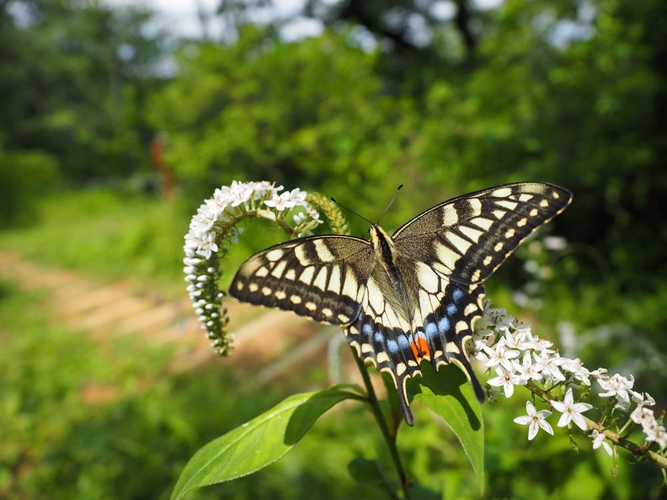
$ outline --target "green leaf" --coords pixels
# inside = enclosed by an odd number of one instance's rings
[[[182,498],[187,492],[200,487],[232,480],[252,473],[276,461],[289,451],[305,434],[315,421],[330,408],[346,399],[360,399],[360,395],[344,390],[341,385],[324,391],[295,395],[286,399],[267,412],[207,444],[192,457],[183,471],[171,496],[173,500]]]
[[[484,484],[484,442],[483,423],[480,404],[477,400],[472,387],[462,371],[456,366],[443,366],[437,374],[428,364],[424,363],[421,368],[423,375],[420,386],[420,392],[415,395],[414,399],[421,402],[444,420],[452,430],[460,442],[469,460],[477,478],[481,490]]]

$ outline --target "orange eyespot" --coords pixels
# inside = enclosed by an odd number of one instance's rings
[[[413,338],[411,345],[414,357],[418,362],[422,358],[430,358],[430,352],[428,344],[424,335],[419,331]]]

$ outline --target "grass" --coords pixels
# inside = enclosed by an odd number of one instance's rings
[[[187,460],[207,442],[263,412],[295,389],[278,382],[253,394],[239,395],[236,388],[240,385],[228,363],[221,363],[196,372],[173,374],[167,369],[175,348],[150,344],[138,337],[126,336],[93,339],[89,332],[68,330],[45,314],[46,306],[42,295],[22,292],[9,282],[0,282],[0,364],[4,367],[0,374],[0,498],[98,499],[167,498]],[[358,406],[351,418],[340,419],[334,414],[324,418],[307,438],[284,460],[249,478],[196,492],[188,498],[311,498],[312,491],[324,491],[322,498],[345,498],[348,493],[361,491],[347,474],[346,464],[361,453],[375,455],[377,435],[363,431],[369,418]],[[351,422],[356,429],[343,444],[337,440]],[[383,498],[370,490],[367,498]]]

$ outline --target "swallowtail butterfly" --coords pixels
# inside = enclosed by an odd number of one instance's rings
[[[355,348],[364,362],[372,363],[381,371],[390,373],[396,384],[406,423],[413,424],[406,388],[407,379],[421,374],[420,360],[428,359],[434,368],[451,363],[459,365],[469,378],[480,401],[485,400],[485,393],[471,367],[466,342],[471,339],[475,323],[482,315],[483,281],[491,275],[526,237],[565,209],[571,200],[571,192],[555,185],[527,182],[498,186],[458,197],[435,206],[406,223],[390,236],[377,224],[370,227],[370,241],[350,236],[334,235],[311,236],[276,245],[253,255],[241,266],[230,287],[230,294],[241,301],[288,310],[319,322],[343,326],[348,342]]]

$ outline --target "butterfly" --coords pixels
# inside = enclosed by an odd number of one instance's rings
[[[485,291],[482,282],[490,276],[528,235],[563,211],[572,200],[571,192],[558,186],[544,183],[525,182],[497,186],[458,197],[434,206],[403,225],[390,236],[378,224],[370,227],[370,240],[344,235],[321,235],[304,237],[270,247],[253,255],[241,265],[230,286],[230,294],[240,301],[291,311],[319,322],[342,326],[347,339],[363,361],[392,376],[406,422],[412,426],[414,421],[408,401],[406,383],[409,378],[421,375],[420,362],[428,359],[435,369],[451,363],[458,365],[469,379],[480,402],[484,401],[485,393],[471,366],[467,344],[472,338],[475,323],[482,315],[482,301]]]

